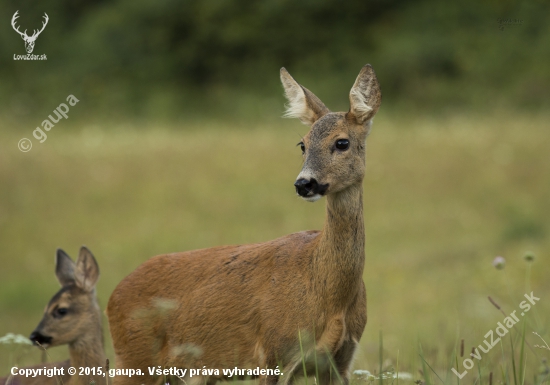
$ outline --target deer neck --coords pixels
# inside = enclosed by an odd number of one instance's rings
[[[101,320],[101,315],[99,307],[98,307],[96,312],[90,316],[90,326],[87,332],[75,341],[69,344],[70,361],[70,365],[78,369],[80,367],[102,367],[105,371],[106,357],[104,350],[103,331]],[[82,380],[71,381],[71,384],[89,383],[84,380],[89,376],[75,376]],[[96,383],[102,383],[97,381],[96,381]]]
[[[363,210],[363,194],[362,183],[357,183],[340,192],[327,195],[326,222],[320,235],[315,257],[315,281],[325,301],[334,302],[337,306],[346,304],[353,299],[359,287],[358,283],[362,278],[365,259],[365,240]]]

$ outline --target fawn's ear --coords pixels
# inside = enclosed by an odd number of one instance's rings
[[[353,118],[361,125],[369,125],[371,120],[377,112],[381,102],[381,92],[379,84],[374,71],[371,65],[367,63],[361,70],[350,92],[350,111],[348,112],[348,116]]]
[[[283,66],[280,71],[281,80],[285,91],[285,95],[289,103],[288,104],[284,117],[291,118],[298,118],[303,123],[307,125],[311,125],[321,117],[330,112],[326,106],[310,91],[296,82]]]
[[[72,259],[61,249],[57,249],[56,254],[56,268],[55,272],[58,280],[62,287],[75,283],[75,265]]]
[[[88,292],[93,291],[98,280],[99,276],[99,268],[97,262],[91,252],[83,245],[80,250],[79,256],[76,263],[75,280],[77,286]]]

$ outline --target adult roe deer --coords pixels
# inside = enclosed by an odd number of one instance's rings
[[[64,368],[62,376],[49,377],[42,375],[33,378],[16,375],[0,380],[0,384],[19,385],[43,384],[87,385],[94,380],[96,385],[105,384],[105,378],[101,375],[78,375],[80,367],[93,369],[97,370],[99,366],[104,372],[106,360],[103,343],[102,316],[96,297],[95,286],[99,277],[99,270],[97,262],[91,252],[84,245],[80,250],[76,265],[72,260],[63,250],[58,249],[56,255],[56,276],[62,287],[51,299],[45,309],[43,318],[30,336],[30,340],[44,348],[69,344],[70,359],[66,361],[36,365],[27,368]],[[74,367],[77,371],[77,375],[72,376],[68,374],[68,367]]]
[[[366,324],[366,294],[362,276],[365,261],[362,181],[365,173],[365,147],[372,120],[381,103],[380,88],[372,67],[366,64],[360,72],[349,94],[350,111],[333,113],[311,92],[297,83],[285,69],[281,68],[281,78],[289,104],[285,116],[297,118],[312,128],[300,144],[304,157],[303,168],[295,182],[296,192],[307,201],[315,201],[323,196],[327,196],[326,221],[322,231],[305,231],[289,235],[264,243],[221,247],[162,255],[151,258],[122,280],[111,295],[107,309],[110,329],[115,349],[117,369],[138,369],[147,374],[143,377],[115,377],[114,385],[161,383],[162,377],[149,377],[148,368],[188,368],[186,381],[198,377],[189,378],[190,369],[197,368],[206,375],[197,378],[210,384],[229,377],[221,368],[280,368],[283,375],[272,372],[259,376],[261,384],[290,383],[294,375],[317,375],[320,384],[331,384],[340,379],[347,385],[353,355]]]

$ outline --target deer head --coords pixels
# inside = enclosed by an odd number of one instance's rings
[[[44,29],[48,22],[49,18],[45,12],[44,16],[44,20],[41,30],[34,30],[33,35],[29,37],[26,33],[26,29],[24,32],[19,31],[19,29],[16,25],[16,20],[19,16],[17,10],[12,19],[11,24],[14,30],[20,34],[24,41],[26,50],[28,53],[32,53],[37,38]]]
[[[99,276],[99,267],[93,255],[84,245],[80,250],[76,263],[61,249],[57,249],[56,260],[56,275],[62,287],[52,298],[46,307],[41,321],[29,338],[35,343],[40,343],[44,348],[66,344],[73,344],[77,341],[86,339],[93,332],[96,325],[100,325],[101,315],[97,301],[95,286]]]
[[[313,202],[326,195],[340,192],[353,185],[361,184],[365,171],[365,142],[371,128],[373,118],[381,103],[381,93],[379,84],[372,67],[367,64],[361,70],[349,94],[350,108],[349,112],[331,112],[311,91],[297,83],[285,69],[281,68],[281,78],[289,104],[285,116],[299,119],[305,124],[311,126],[310,130],[299,144],[303,153],[304,161],[303,167],[295,183],[297,193],[305,200]]]

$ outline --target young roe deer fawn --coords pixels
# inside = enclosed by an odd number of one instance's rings
[[[95,286],[99,277],[99,270],[97,262],[91,252],[84,245],[80,250],[76,265],[72,260],[63,250],[58,249],[56,256],[56,275],[62,287],[51,299],[45,309],[43,318],[28,338],[36,344],[44,348],[69,344],[70,359],[66,361],[36,365],[26,368],[63,368],[63,376],[48,377],[43,374],[33,378],[16,375],[6,379],[0,379],[0,384],[8,384],[12,385],[23,384],[43,384],[87,385],[94,380],[96,385],[105,384],[105,378],[101,375],[78,375],[81,367],[85,367],[105,370],[106,357],[104,351],[102,321],[102,317],[96,296]],[[72,377],[67,371],[69,367],[74,367],[78,373]]]
[[[296,192],[307,201],[315,201],[323,196],[327,197],[326,222],[322,231],[305,231],[289,235],[264,243],[221,247],[162,255],[151,258],[122,280],[111,295],[107,309],[110,329],[115,348],[117,369],[140,369],[146,377],[115,377],[114,384],[144,384],[161,383],[162,377],[149,377],[148,367],[218,369],[196,379],[211,384],[229,377],[221,368],[281,368],[282,376],[271,373],[259,376],[261,384],[290,383],[295,375],[316,375],[320,384],[348,383],[353,356],[366,324],[366,293],[362,278],[365,256],[362,183],[365,172],[365,147],[372,120],[382,102],[380,88],[372,67],[366,64],[361,70],[349,95],[351,107],[348,112],[330,112],[314,94],[297,83],[285,69],[281,68],[281,78],[289,104],[286,116],[299,119],[312,127],[300,144],[304,159],[303,168],[295,182]]]

